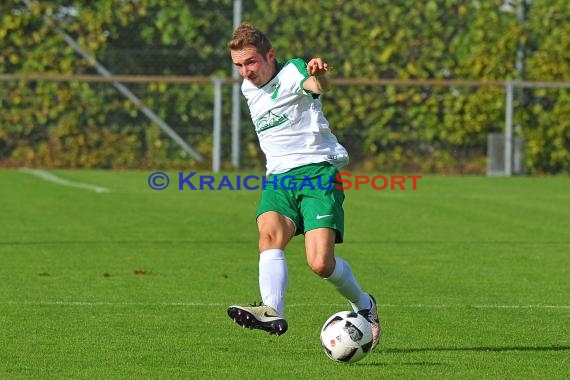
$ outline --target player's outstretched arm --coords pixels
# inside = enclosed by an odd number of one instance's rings
[[[310,60],[307,65],[307,69],[311,77],[304,82],[304,89],[312,92],[317,94],[321,94],[329,90],[330,87],[328,79],[326,75],[330,68],[328,64],[321,58],[316,57]]]

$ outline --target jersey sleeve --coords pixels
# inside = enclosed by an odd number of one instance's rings
[[[304,89],[303,86],[305,81],[310,78],[310,74],[308,72],[307,67],[307,63],[303,59],[299,58],[288,60],[287,64],[294,66],[295,70],[294,70],[297,74],[293,80],[295,81],[293,88],[299,93],[307,95],[312,95],[312,92]]]

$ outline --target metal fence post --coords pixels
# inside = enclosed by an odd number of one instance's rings
[[[507,81],[505,85],[506,89],[506,99],[505,122],[505,139],[504,143],[505,145],[504,149],[505,159],[505,171],[504,169],[505,176],[512,176],[512,149],[513,127],[513,91],[514,85],[512,81]]]
[[[216,173],[220,171],[221,161],[221,133],[222,125],[221,127],[222,111],[222,86],[224,82],[224,78],[217,77],[213,77],[212,81],[214,85],[214,107],[213,130],[212,165],[212,171]]]
[[[240,168],[240,150],[241,142],[240,138],[241,106],[240,98],[241,96],[241,83],[238,81],[240,77],[235,65],[232,70],[232,77],[234,81],[232,85],[232,129],[232,157],[231,157],[233,168]],[[242,0],[234,0],[233,23],[234,30],[240,25],[242,17]]]

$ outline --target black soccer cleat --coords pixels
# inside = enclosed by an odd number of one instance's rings
[[[278,336],[283,334],[287,331],[288,327],[287,321],[276,312],[276,310],[269,306],[263,305],[255,305],[255,304],[248,307],[235,305],[230,306],[227,310],[228,316],[237,324],[244,328],[255,329],[259,329],[268,332],[269,334]]]

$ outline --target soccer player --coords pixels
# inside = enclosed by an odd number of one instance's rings
[[[304,234],[307,263],[313,272],[332,284],[357,312],[363,315],[371,323],[373,334],[373,349],[380,339],[380,326],[375,298],[362,290],[355,278],[348,263],[334,255],[335,244],[343,242],[344,216],[343,206],[344,192],[336,186],[337,170],[348,162],[348,153],[332,133],[327,120],[323,114],[320,97],[329,87],[326,75],[330,68],[326,61],[317,57],[306,63],[299,58],[277,63],[275,51],[265,34],[249,23],[242,23],[235,31],[228,45],[233,63],[244,79],[241,89],[247,101],[260,145],[267,162],[267,179],[257,212],[257,221],[259,233],[259,285],[262,301],[261,305],[242,306],[232,305],[226,310],[231,319],[241,327],[260,329],[279,336],[288,330],[284,311],[288,272],[284,250],[294,235]]]

